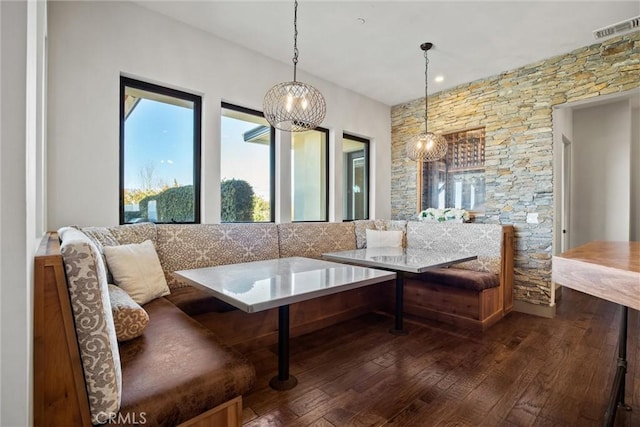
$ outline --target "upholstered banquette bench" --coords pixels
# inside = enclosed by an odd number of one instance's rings
[[[477,260],[456,264],[447,268],[438,268],[419,274],[405,274],[404,298],[404,313],[423,318],[432,319],[457,326],[478,330],[485,330],[498,321],[511,311],[513,304],[514,233],[512,225],[446,222],[365,220],[354,222],[358,249],[367,247],[366,230],[401,230],[404,234],[403,245],[409,248],[421,248],[444,252],[460,253],[466,255],[478,255]],[[389,293],[385,301],[393,301],[393,294]],[[387,303],[385,310],[391,312],[393,308]]]
[[[321,258],[321,253],[367,247],[367,230],[402,232],[402,245],[477,254],[479,260],[406,278],[405,283],[405,313],[484,330],[511,310],[513,278],[513,227],[487,224],[437,224],[408,221],[366,220],[342,223],[156,225],[149,223],[109,227],[66,228],[47,236],[35,259],[34,425],[140,424],[153,425],[240,425],[242,407],[241,396],[253,386],[255,370],[240,353],[245,350],[277,342],[277,309],[256,313],[244,313],[202,291],[179,281],[172,273],[178,270],[293,256]],[[112,248],[146,244],[154,249],[168,289],[141,305],[148,318],[140,336],[117,342],[119,312],[111,306],[120,299],[113,284]],[[290,305],[291,337],[308,333],[372,311],[393,312],[393,286],[384,283]]]
[[[142,305],[133,302],[126,292],[108,283],[102,247],[80,230],[65,228],[46,236],[35,258],[34,359],[34,426],[140,425],[159,426],[240,426],[242,417],[242,394],[251,389],[255,380],[255,369],[243,355],[225,345],[209,330],[194,320],[164,296],[164,291]],[[154,240],[155,226],[117,228],[118,241],[113,234],[112,246]]]
[[[430,223],[411,221],[407,223],[407,246],[467,254],[474,254],[478,256],[477,260],[457,264],[447,268],[440,268],[407,277],[405,281],[405,312],[459,326],[484,331],[511,311],[513,306],[514,254],[514,231],[511,225],[488,224]]]
[[[242,412],[241,396],[251,388],[255,379],[255,370],[240,353],[244,349],[275,342],[277,338],[277,309],[247,315],[204,292],[180,282],[172,273],[178,270],[291,256],[320,258],[322,252],[355,248],[354,224],[350,223],[286,224],[225,224],[161,225],[143,223],[110,227],[64,228],[45,237],[35,259],[34,424],[51,426],[141,424],[152,426],[215,426],[240,425]],[[119,295],[114,294],[115,270],[108,256],[111,249],[140,245],[151,241],[169,292],[162,292],[142,305],[146,318],[141,335],[118,343],[119,312],[113,307]],[[360,289],[291,305],[292,336],[321,328],[375,309],[378,301]],[[135,332],[136,327],[129,324],[124,332]]]

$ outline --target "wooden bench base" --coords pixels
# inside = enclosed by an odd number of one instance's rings
[[[504,315],[500,299],[500,288],[491,288],[479,292],[442,286],[437,284],[407,279],[405,283],[405,313],[416,316],[439,321],[460,327],[483,331],[487,329],[501,319]]]
[[[66,279],[57,234],[52,233],[43,239],[35,257],[34,268],[34,415],[34,426],[91,425],[88,401],[68,292],[66,286]]]
[[[514,254],[514,230],[512,225],[502,225],[501,250],[500,283],[498,287],[486,289],[481,291],[458,288],[411,278],[406,278],[404,288],[404,312],[409,315],[438,321],[459,327],[482,331],[486,330],[501,319],[513,309]],[[383,309],[389,313],[393,313],[393,305],[387,304]],[[393,301],[393,296],[391,292],[384,300]]]
[[[241,427],[242,423],[242,400],[240,396],[235,398],[222,404],[179,425],[178,427],[209,427],[213,426],[228,427]]]

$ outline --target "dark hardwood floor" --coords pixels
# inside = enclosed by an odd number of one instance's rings
[[[616,366],[619,317],[618,308],[614,304],[565,288],[553,320],[514,312],[484,333],[463,330],[433,322],[407,321],[409,336],[394,336],[387,332],[393,321],[390,317],[373,313],[291,340],[291,370],[300,383],[290,391],[278,392],[268,388],[268,381],[276,372],[276,345],[255,350],[247,355],[256,367],[258,378],[253,391],[244,397],[244,426],[526,426],[601,426]],[[618,411],[616,426],[640,426],[640,320],[637,311],[630,310],[626,402],[632,406],[632,412]]]

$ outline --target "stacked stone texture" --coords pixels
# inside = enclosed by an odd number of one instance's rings
[[[541,61],[485,79],[462,85],[430,96],[428,116],[429,130],[445,133],[480,127],[486,127],[486,205],[485,216],[476,218],[476,222],[513,224],[516,231],[515,276],[515,299],[531,303],[549,305],[551,296],[551,265],[553,230],[553,172],[552,107],[598,96],[626,91],[640,87],[640,32],[635,32]],[[393,219],[409,219],[415,216],[417,209],[417,164],[406,159],[405,146],[408,140],[424,130],[424,98],[392,107],[392,168],[391,203]],[[538,213],[538,224],[526,223],[527,213]]]

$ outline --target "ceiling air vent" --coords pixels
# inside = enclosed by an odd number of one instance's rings
[[[592,31],[595,39],[600,39],[619,34],[640,29],[640,16],[638,16],[606,27]]]

